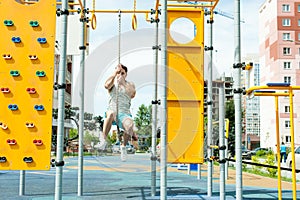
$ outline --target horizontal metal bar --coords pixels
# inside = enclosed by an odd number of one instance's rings
[[[120,13],[118,12],[125,13],[149,13],[152,11],[150,10],[90,10],[91,13]]]

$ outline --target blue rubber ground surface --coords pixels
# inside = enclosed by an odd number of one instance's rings
[[[150,188],[151,184],[150,165],[150,158],[149,154],[137,154],[128,156],[127,162],[121,162],[119,156],[98,156],[84,157],[83,190],[83,196],[78,197],[77,192],[77,169],[78,157],[72,157],[65,158],[66,165],[64,167],[63,176],[62,199],[67,200],[86,200],[118,200],[122,199],[135,200],[155,200],[160,199],[159,193],[160,188],[159,186],[160,182],[159,163],[157,163],[157,195],[152,198]],[[55,193],[55,179],[56,171],[54,167],[48,171],[26,171],[25,192],[25,196],[19,196],[19,181],[20,171],[0,171],[0,190],[1,194],[0,199],[7,200],[13,199],[28,200],[50,200],[54,199]],[[188,175],[170,167],[168,171],[167,190],[168,199],[182,199],[186,200],[201,199],[215,200],[219,198],[219,184],[214,182],[213,185],[213,197],[207,197],[207,179],[203,175],[199,181],[196,176]],[[266,188],[262,185],[257,187],[243,187],[243,199],[263,199],[265,200],[278,199],[278,193],[277,188]],[[226,185],[226,199],[235,199],[235,185]],[[292,190],[283,190],[283,199],[292,199]],[[297,199],[300,199],[300,190],[297,193]]]

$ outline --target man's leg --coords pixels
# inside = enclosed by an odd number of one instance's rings
[[[111,128],[112,124],[113,120],[114,122],[115,115],[114,117],[114,112],[112,111],[107,111],[106,113],[106,117],[104,121],[103,130],[104,138],[106,139],[107,136]]]
[[[132,119],[128,117],[123,120],[123,129],[124,127],[126,137],[124,137],[124,144],[128,144],[127,143],[130,139],[132,137],[134,141],[137,141],[137,136],[134,132],[133,130],[134,124],[133,120]],[[138,147],[137,143],[133,143],[136,149]]]
[[[106,139],[108,134],[111,128],[112,124],[112,123],[114,120],[114,112],[112,111],[107,111],[106,113],[106,117],[104,121],[103,130],[103,132],[99,139],[100,141],[99,149],[102,150],[104,150],[107,144]]]

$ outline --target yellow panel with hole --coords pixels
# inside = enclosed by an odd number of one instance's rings
[[[51,139],[52,129],[52,104],[53,88],[54,60],[56,9],[56,0],[41,0],[34,3],[24,3],[24,1],[8,0],[0,0],[0,30],[1,34],[0,41],[0,128],[0,170],[50,170],[50,164]]]
[[[168,9],[168,38],[167,49],[168,71],[167,107],[168,123],[168,162],[177,163],[204,163],[203,148],[204,134],[204,67],[204,11],[199,8],[185,8],[177,9]]]

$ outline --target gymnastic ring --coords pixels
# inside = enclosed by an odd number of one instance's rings
[[[135,30],[137,29],[137,19],[135,14],[133,14],[132,19],[132,29]]]
[[[91,26],[93,30],[95,30],[97,25],[97,21],[96,16],[93,12],[91,19]]]

